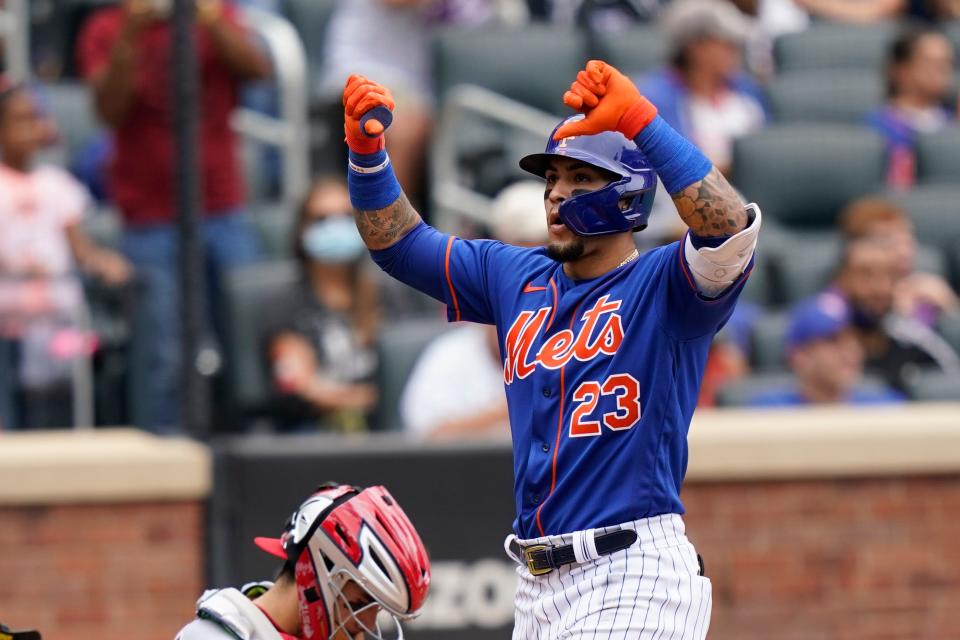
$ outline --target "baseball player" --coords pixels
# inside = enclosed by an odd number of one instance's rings
[[[708,633],[712,591],[695,551],[685,536],[679,493],[687,464],[687,434],[711,339],[728,318],[750,270],[761,220],[757,206],[746,204],[707,158],[656,114],[657,110],[620,71],[601,61],[590,61],[563,98],[579,114],[563,120],[548,139],[545,152],[524,157],[519,166],[545,180],[544,206],[549,238],[546,248],[519,248],[488,240],[471,241],[445,235],[425,224],[398,188],[381,137],[393,105],[389,90],[361,76],[350,77],[344,91],[346,141],[350,149],[348,179],[357,225],[375,261],[391,275],[447,304],[449,318],[497,325],[513,441],[516,519],[504,547],[519,564],[514,639],[648,638],[701,639]],[[690,231],[678,242],[638,255],[631,232],[645,229],[658,175]]]
[[[407,516],[384,487],[361,488],[326,482],[292,514],[280,538],[255,538],[258,547],[284,560],[276,582],[251,583],[239,589],[208,590],[197,602],[197,617],[180,631],[176,640],[359,640],[366,637],[383,640],[388,637],[403,638],[398,619],[409,619],[419,614],[430,584],[430,563],[420,538]],[[376,619],[382,611],[393,621],[388,629],[381,628]]]

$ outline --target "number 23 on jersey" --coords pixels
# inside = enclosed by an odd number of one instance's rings
[[[632,376],[626,373],[612,374],[602,383],[590,380],[582,382],[573,393],[573,400],[578,403],[571,414],[569,437],[588,437],[601,435],[601,421],[589,419],[595,410],[601,395],[611,395],[616,397],[616,410],[602,414],[602,424],[613,431],[620,431],[632,428],[641,418],[640,388],[639,382]]]

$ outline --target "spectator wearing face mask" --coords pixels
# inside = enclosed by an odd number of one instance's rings
[[[759,394],[749,403],[754,406],[790,406],[831,403],[848,404],[876,404],[904,401],[904,396],[890,388],[866,385],[863,380],[864,364],[864,352],[852,327],[850,309],[845,300],[835,293],[828,292],[801,303],[792,312],[786,338],[789,366],[795,377],[794,385]]]
[[[377,293],[365,267],[367,252],[353,221],[351,204],[345,184],[337,178],[322,178],[313,185],[300,210],[294,233],[294,253],[300,265],[300,280],[294,288],[268,306],[265,338],[267,363],[277,399],[278,416],[283,427],[300,429],[319,424],[341,430],[364,429],[366,415],[376,402],[375,388],[369,382],[375,370],[375,357],[372,348],[378,322]]]

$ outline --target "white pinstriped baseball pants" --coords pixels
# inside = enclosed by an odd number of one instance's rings
[[[532,576],[524,565],[517,565],[519,579],[515,600],[515,624],[512,640],[704,640],[709,626],[712,600],[710,579],[699,575],[699,565],[694,547],[686,538],[683,521],[679,515],[668,514],[596,530],[597,534],[620,528],[637,530],[638,540],[629,548],[579,564],[566,565],[543,576]],[[519,541],[523,545],[573,543],[574,533]]]

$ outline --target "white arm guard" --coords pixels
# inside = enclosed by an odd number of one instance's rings
[[[709,298],[717,297],[732,284],[744,271],[753,256],[761,223],[761,211],[755,203],[747,204],[748,226],[728,239],[718,247],[707,247],[695,248],[689,236],[685,239],[684,256],[700,293]]]

